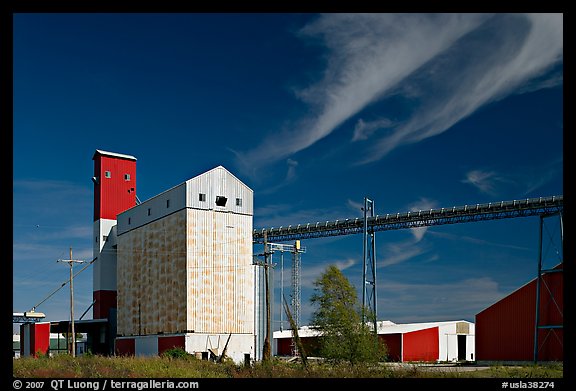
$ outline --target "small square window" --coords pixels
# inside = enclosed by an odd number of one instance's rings
[[[242,204],[242,199],[240,198],[236,198],[236,206],[240,206],[241,208]]]
[[[124,174],[124,177],[125,181],[130,181],[130,174]]]
[[[227,202],[227,198],[223,196],[217,196],[215,202],[217,206],[225,207]]]
[[[105,178],[111,178],[111,172],[109,171],[105,171]]]
[[[202,193],[200,193],[199,196],[199,201],[204,202],[206,201],[206,194]]]
[[[170,206],[170,201],[168,198],[166,201],[166,207],[169,208]]]
[[[152,215],[151,214],[151,208],[148,208],[148,216]]]

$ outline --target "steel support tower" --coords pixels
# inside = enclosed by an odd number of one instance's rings
[[[300,244],[299,239],[292,244],[268,243],[268,251],[272,254],[277,251],[280,251],[281,255],[281,297],[280,301],[282,302],[284,298],[284,287],[283,266],[284,268],[283,256],[284,252],[289,252],[292,254],[291,277],[291,300],[290,300],[292,315],[297,327],[300,327],[301,302],[301,271],[301,254],[306,252],[306,248]],[[283,322],[282,309],[280,315],[280,329],[283,330]]]
[[[375,233],[373,227],[368,227],[368,218],[374,218],[374,201],[365,197],[363,211],[364,216],[363,237],[363,269],[362,302],[362,321],[366,322],[367,314],[374,323],[374,330],[376,333],[377,306],[376,293],[376,266],[375,243]]]
[[[563,322],[560,324],[541,324],[541,307],[545,307],[548,305],[553,304],[563,319],[563,305],[561,307],[556,300],[546,281],[542,276],[550,273],[560,273],[563,277],[563,227],[562,212],[552,214],[540,215],[539,236],[538,264],[536,286],[536,299],[534,337],[534,364],[538,363],[538,355],[540,346],[539,335],[541,330],[547,331],[543,344],[551,334],[555,334],[555,330],[559,329],[563,329]],[[549,258],[548,253],[544,254],[544,231],[546,227],[545,220],[550,219],[558,216],[559,224],[559,235],[560,245],[556,249],[556,253],[560,266],[555,268],[547,268],[542,265]],[[547,290],[549,296],[549,303],[543,303],[541,292],[543,288]],[[550,243],[555,239],[551,236],[549,236]]]

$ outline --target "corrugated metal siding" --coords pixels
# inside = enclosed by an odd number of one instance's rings
[[[153,334],[161,332],[168,333],[182,332],[186,330],[186,229],[186,211],[182,210],[166,217],[125,233],[118,238],[118,334],[125,335]]]
[[[402,353],[401,349],[402,349],[402,334],[381,334],[377,337],[386,344],[387,352],[387,360],[397,362],[401,361]]]
[[[101,218],[101,187],[100,183],[94,183],[94,203],[93,220],[96,221]],[[94,177],[99,178],[101,170],[101,157],[96,157],[95,155],[94,160]]]
[[[187,181],[186,180],[187,192],[187,207],[198,209],[213,210],[253,215],[253,191],[222,166],[220,166]],[[225,196],[227,200],[226,206],[222,207],[216,205],[215,201],[217,196]],[[206,194],[206,201],[200,201],[198,194]],[[236,197],[242,200],[242,206],[236,206]]]
[[[132,207],[136,204],[136,161],[99,155],[95,155],[95,170],[94,175],[99,179],[99,183],[95,185],[94,221],[101,218],[116,220],[116,215]],[[105,171],[110,171],[111,177],[106,179],[105,175]],[[130,180],[125,180],[124,175],[126,174],[130,175]]]
[[[187,247],[188,317],[187,328],[196,332],[209,333],[254,333],[254,267],[252,263],[252,217],[243,215],[205,210],[187,209]]]
[[[182,183],[150,199],[145,201],[138,205],[118,215],[117,235],[120,235],[130,230],[137,228],[181,210],[185,208],[186,202],[186,184]]]
[[[476,315],[476,352],[478,360],[527,361],[533,360],[534,352],[534,338],[536,291],[536,279]],[[543,276],[543,279],[552,293],[552,296],[545,287],[541,285],[540,320],[541,325],[563,323],[563,273],[551,273]],[[539,360],[561,360],[563,356],[562,344],[563,340],[563,330],[555,330],[546,338],[549,330],[541,330],[539,336],[540,347],[539,354]],[[560,311],[552,301],[552,297],[557,301]]]
[[[439,331],[438,327],[434,327],[427,329],[405,333],[403,336],[403,348],[402,346],[403,361],[407,362],[414,361],[419,361],[432,362],[439,359]]]
[[[93,291],[104,290],[116,290],[117,283],[116,276],[117,261],[116,256],[116,248],[113,247],[116,242],[116,220],[100,219],[94,222],[93,256],[98,258],[93,265]],[[109,237],[105,242],[104,236]]]

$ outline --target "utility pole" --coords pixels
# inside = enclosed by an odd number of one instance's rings
[[[82,260],[74,260],[72,257],[72,249],[70,246],[70,259],[66,260],[59,260],[56,262],[68,263],[70,267],[70,302],[71,336],[71,347],[70,349],[72,357],[75,357],[75,337],[74,314],[74,306],[73,283],[73,263],[86,263]]]
[[[270,307],[269,277],[268,267],[269,269],[268,254],[269,256],[268,249],[267,233],[265,230],[264,235],[264,261],[265,283],[265,290],[266,320],[266,333],[264,342],[263,347],[263,361],[269,361],[271,357],[271,349],[270,338],[271,330]]]

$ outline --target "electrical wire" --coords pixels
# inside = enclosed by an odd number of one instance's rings
[[[42,304],[55,294],[61,289],[69,283],[71,279],[69,278],[68,280],[62,283],[60,287],[59,287],[36,305],[32,307],[31,311],[33,311]],[[93,263],[99,257],[95,257],[97,258],[92,259],[89,263],[80,270],[74,274],[72,278],[73,278],[80,274],[81,273]]]

